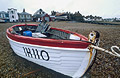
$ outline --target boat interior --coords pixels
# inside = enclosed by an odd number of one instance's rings
[[[46,23],[41,23],[37,26],[27,25],[27,24],[23,26],[17,26],[13,27],[13,31],[10,33],[24,36],[27,36],[37,38],[42,38],[57,39],[72,40],[80,40],[80,37],[71,33],[67,33],[63,31],[58,30],[51,28],[50,29],[50,25]]]

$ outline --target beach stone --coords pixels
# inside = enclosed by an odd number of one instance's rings
[[[19,78],[19,77],[23,78],[22,75],[30,72],[34,70],[40,69],[40,71],[29,75],[25,76],[25,78],[70,78],[67,76],[65,76],[61,74],[48,69],[33,63],[22,58],[16,55],[10,47],[8,40],[6,37],[6,29],[11,26],[17,24],[22,24],[20,23],[0,23],[0,78]],[[72,23],[64,21],[65,22],[50,22],[51,27],[55,27],[63,29],[68,30],[82,34],[88,37],[88,34],[93,30],[99,31],[101,35],[100,36],[100,47],[110,50],[110,47],[114,45],[118,45],[116,46],[120,47],[120,25],[100,25],[94,24],[82,23],[76,22]],[[104,53],[98,50],[96,60],[89,72],[90,78],[120,78],[120,58]],[[40,23],[31,22],[31,23],[38,24]],[[119,23],[118,21],[117,23]]]

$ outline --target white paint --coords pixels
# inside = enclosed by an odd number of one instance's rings
[[[76,35],[72,34],[70,34],[70,39],[75,40],[80,40],[80,37]]]
[[[18,20],[18,16],[17,9],[11,8],[12,9],[8,9],[9,17],[10,22],[17,22]]]
[[[19,28],[20,32],[22,29],[20,26]]]
[[[39,32],[35,32],[37,33],[32,33],[32,37],[38,38],[43,37],[47,37],[47,36]]]
[[[9,42],[12,48],[16,54],[24,58],[37,64],[41,65],[45,67],[53,70],[68,76],[76,78],[77,77],[81,77],[85,72],[88,66],[89,62],[90,53],[88,49],[76,49],[72,48],[72,49],[53,47],[41,46],[26,44],[14,41],[7,37],[9,40]],[[36,60],[35,57],[35,56],[32,58],[25,55],[23,47],[29,48],[31,51],[31,54],[34,55],[33,51],[32,50],[33,49],[37,49],[40,54],[41,50],[42,50],[46,51],[49,55],[50,59],[47,61],[43,60],[40,56],[40,59],[38,59],[38,56]],[[46,60],[47,59],[47,55],[44,53],[43,52],[43,56]],[[94,57],[94,56],[95,55],[91,56]],[[95,53],[94,51],[93,54]]]

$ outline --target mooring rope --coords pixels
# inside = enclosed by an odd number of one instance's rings
[[[116,48],[120,53],[120,48],[117,46],[113,46],[111,47],[111,51],[106,50],[100,47],[92,45],[88,46],[90,47],[101,51],[111,54],[110,55],[116,56],[120,58],[120,54],[115,51],[114,48]]]

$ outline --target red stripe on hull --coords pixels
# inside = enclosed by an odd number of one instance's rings
[[[68,48],[82,48],[83,49],[89,47],[87,46],[91,44],[89,43],[84,42],[80,41],[68,40],[61,40],[53,39],[39,38],[35,38],[31,37],[21,36],[13,34],[12,35],[9,31],[10,28],[8,28],[6,32],[8,37],[13,40],[18,42],[34,45],[47,46],[51,47],[55,47]],[[74,33],[67,30],[64,30],[55,28],[51,28],[54,29],[62,31],[69,33]],[[82,40],[86,40],[87,42],[87,38],[79,34],[75,33],[74,34],[83,38],[82,39]],[[16,25],[14,26],[11,27],[20,26],[25,26],[23,25]],[[33,27],[33,25],[34,24],[27,24],[28,26],[32,25]],[[36,26],[38,25],[34,25],[35,26]]]

